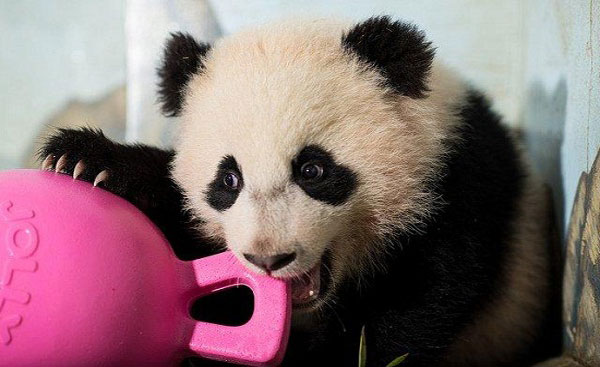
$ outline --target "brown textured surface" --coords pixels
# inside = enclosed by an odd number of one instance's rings
[[[574,360],[568,357],[561,357],[559,358],[552,359],[542,363],[536,365],[533,367],[585,367]]]
[[[600,366],[600,224],[600,153],[596,159],[589,173],[582,173],[579,182],[578,189],[570,220],[570,224],[567,237],[564,274],[563,316],[565,340],[565,354],[573,356],[579,363],[567,358],[551,360],[535,367],[587,366],[591,367]]]
[[[579,360],[591,366],[600,366],[600,235],[600,156],[598,156],[588,175],[582,174],[579,184],[578,193],[574,207],[568,236],[564,284],[565,296],[571,295],[563,300],[566,340],[566,349]]]

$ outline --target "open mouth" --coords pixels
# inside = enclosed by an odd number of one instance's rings
[[[326,251],[319,262],[308,272],[296,278],[292,279],[292,301],[294,309],[310,309],[317,305],[321,299],[323,299],[329,290],[331,281],[330,262],[330,256],[328,251]]]

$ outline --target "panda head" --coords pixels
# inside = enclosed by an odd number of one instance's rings
[[[433,50],[420,31],[413,26],[378,16],[350,27],[328,21],[281,23],[250,30],[222,39],[214,45],[199,43],[188,35],[173,34],[165,48],[165,55],[160,70],[160,97],[165,114],[182,117],[172,174],[185,193],[189,207],[203,222],[203,232],[223,242],[244,264],[253,270],[292,280],[294,304],[297,310],[313,311],[334,298],[336,289],[344,281],[355,280],[379,264],[380,255],[389,249],[386,239],[395,232],[416,230],[436,204],[429,185],[440,166],[444,140],[451,125],[448,111],[457,87],[432,69]],[[443,92],[432,90],[432,83]]]

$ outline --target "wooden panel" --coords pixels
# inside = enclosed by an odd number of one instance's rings
[[[571,355],[590,366],[600,366],[600,233],[600,154],[598,154],[590,172],[581,174],[575,202],[573,207],[567,239],[566,260],[564,279],[564,291],[563,312],[565,331],[565,350]]]

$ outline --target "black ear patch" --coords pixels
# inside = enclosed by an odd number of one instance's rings
[[[187,84],[193,75],[203,68],[202,59],[210,49],[210,44],[196,42],[191,35],[178,32],[172,34],[165,46],[163,59],[161,65],[158,70],[159,82],[159,101],[162,105],[162,110],[165,115],[170,116],[177,116],[181,111],[185,89]]]
[[[355,26],[342,37],[342,44],[345,49],[357,55],[361,60],[369,63],[378,68],[385,77],[390,86],[399,93],[414,98],[422,98],[428,90],[427,80],[434,55],[434,50],[429,42],[425,39],[425,34],[413,25],[398,21],[393,21],[387,16],[373,17]]]

